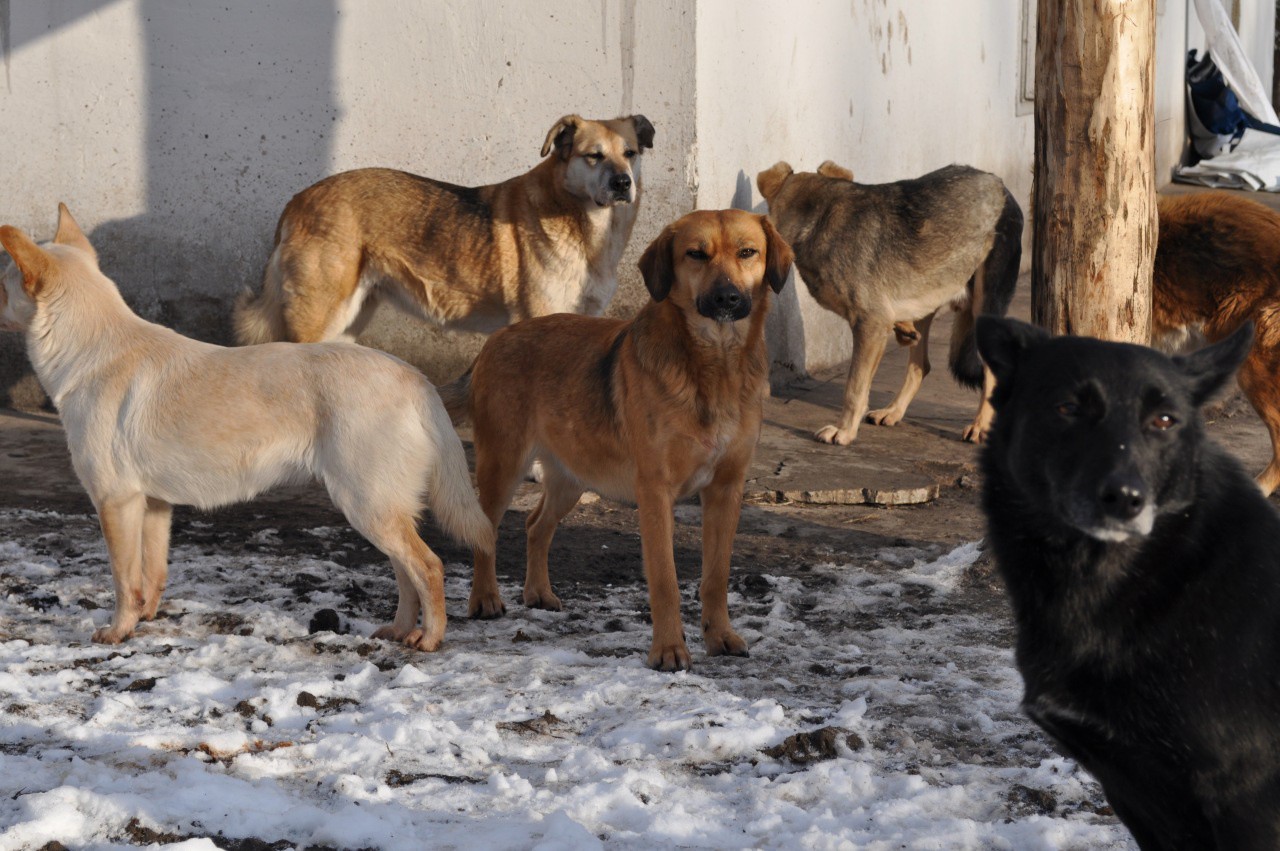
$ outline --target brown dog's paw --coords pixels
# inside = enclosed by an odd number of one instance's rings
[[[505,615],[505,605],[497,593],[489,594],[477,594],[473,592],[468,605],[468,616],[473,619],[495,619]]]
[[[435,652],[443,645],[443,633],[436,635],[429,635],[421,629],[414,629],[404,637],[403,642],[408,648],[426,652]]]
[[[691,669],[691,657],[686,646],[683,641],[677,645],[671,645],[661,646],[655,643],[649,653],[647,663],[650,668],[661,671],[671,672]]]
[[[856,437],[856,429],[845,430],[832,425],[828,425],[816,432],[814,436],[817,441],[829,444],[844,446],[851,444]]]
[[[528,589],[524,590],[523,601],[526,607],[554,611],[563,611],[562,601],[548,588],[544,589]]]
[[[708,656],[714,656],[725,655],[741,657],[749,657],[748,643],[730,628],[716,633],[709,631],[704,632],[704,641]]]
[[[895,335],[897,342],[900,346],[908,347],[916,345],[921,339],[920,335],[913,324],[909,322],[896,322],[893,326],[893,331]]]

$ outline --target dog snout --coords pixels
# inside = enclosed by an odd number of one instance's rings
[[[749,314],[751,309],[751,297],[730,283],[722,282],[698,299],[698,308],[701,315],[720,321],[735,321],[743,318]]]
[[[1143,512],[1147,502],[1147,493],[1145,485],[1135,474],[1123,474],[1111,477],[1104,482],[1099,494],[1099,502],[1102,512],[1108,517],[1127,522],[1135,519]]]
[[[609,189],[613,192],[620,195],[625,195],[629,194],[632,184],[632,179],[630,175],[626,173],[616,173],[609,179]]]

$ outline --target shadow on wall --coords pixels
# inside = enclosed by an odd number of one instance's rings
[[[207,342],[228,343],[232,340],[230,306],[236,293],[245,286],[257,287],[272,241],[276,220],[290,195],[330,172],[333,132],[340,111],[334,96],[334,55],[339,15],[333,2],[288,3],[236,0],[214,3],[143,0],[138,4],[145,86],[145,215],[104,222],[90,232],[104,271],[118,283],[126,300],[140,315]],[[7,32],[12,52],[27,41],[58,36],[58,30],[110,4],[101,0],[49,4],[42,15],[11,16]],[[0,371],[11,373],[16,366],[28,375],[0,374],[1,404],[30,408],[44,404],[19,345],[10,357],[10,339],[0,351]],[[72,209],[92,221],[92,211]]]
[[[766,321],[766,339],[770,360],[770,383],[775,389],[807,375],[804,359],[805,353],[805,331],[796,287],[801,285],[793,268],[783,289],[775,296],[773,308]],[[739,170],[730,207],[765,215],[769,208],[764,201],[753,203],[754,195],[753,182],[744,171]]]

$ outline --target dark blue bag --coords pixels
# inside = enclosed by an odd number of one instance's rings
[[[1208,52],[1199,60],[1195,49],[1188,52],[1186,75],[1193,117],[1208,135],[1197,133],[1193,122],[1192,133],[1196,151],[1202,157],[1212,157],[1224,149],[1234,150],[1247,128],[1280,135],[1280,127],[1264,123],[1245,112]]]

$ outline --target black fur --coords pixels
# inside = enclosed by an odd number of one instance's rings
[[[1008,589],[1018,629],[1016,661],[1025,683],[1024,709],[1070,755],[1099,779],[1115,811],[1144,849],[1276,849],[1280,842],[1280,518],[1229,454],[1205,438],[1199,408],[1232,374],[1249,349],[1252,327],[1188,357],[1171,359],[1143,347],[1048,335],[1023,323],[983,317],[976,328],[979,351],[997,376],[995,425],[982,456],[989,544]],[[1150,508],[1149,530],[1139,518]]]

